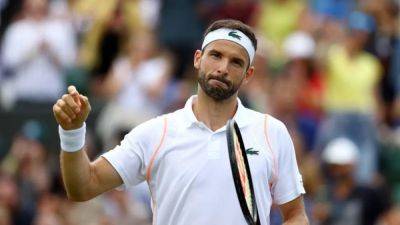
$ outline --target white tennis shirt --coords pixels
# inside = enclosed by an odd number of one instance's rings
[[[231,225],[246,225],[236,193],[231,171],[228,155],[225,126],[214,132],[197,120],[192,110],[192,101],[197,96],[192,96],[187,102],[184,108],[148,121],[134,128],[117,147],[101,156],[109,161],[119,174],[124,182],[124,186],[131,186],[147,180],[152,197],[153,217],[153,225],[203,225],[208,224]],[[302,179],[297,166],[294,148],[289,134],[284,124],[273,117],[245,108],[238,99],[238,108],[234,118],[240,128],[248,157],[261,224],[268,225],[270,210],[272,203],[280,205],[290,201],[305,193],[302,183]]]

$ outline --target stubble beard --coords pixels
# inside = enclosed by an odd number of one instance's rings
[[[237,84],[236,85],[232,82],[220,76],[217,76],[209,75],[209,77],[206,77],[205,73],[199,71],[198,82],[203,91],[216,102],[221,102],[231,97],[237,92],[240,87],[243,80],[242,80]],[[213,86],[208,83],[210,79],[214,79],[217,80],[226,84],[227,88],[219,87],[217,86]]]

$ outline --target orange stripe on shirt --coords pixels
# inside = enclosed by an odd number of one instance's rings
[[[151,173],[154,162],[159,151],[160,150],[165,138],[167,129],[167,119],[165,115],[164,120],[163,132],[161,138],[161,139],[158,145],[152,155],[150,159],[149,165],[146,171],[146,181],[150,184],[151,177]]]
[[[277,164],[277,160],[273,150],[270,143],[268,132],[268,128],[267,123],[268,115],[265,115],[264,126],[264,133],[267,145],[270,150],[272,155],[273,163],[272,180],[270,184],[269,184],[272,189],[273,182],[274,184],[277,179],[278,171]]]
[[[156,200],[156,196],[154,196],[150,183],[151,179],[151,173],[153,166],[155,160],[158,154],[161,147],[164,142],[167,130],[167,119],[165,115],[164,119],[163,132],[159,143],[154,151],[150,159],[149,165],[146,171],[146,180],[148,183],[149,188],[152,200],[153,221],[152,225],[153,224],[156,224],[157,204],[155,198]]]
[[[153,221],[152,224],[156,224],[157,222],[157,205],[155,200],[155,196],[153,196],[153,192],[151,190],[150,185],[149,183],[149,188],[151,196],[152,202],[152,214],[153,212],[152,221]]]

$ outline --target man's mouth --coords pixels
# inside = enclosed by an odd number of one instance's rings
[[[225,82],[215,79],[210,79],[209,82],[211,85],[216,86],[223,88],[228,88],[228,86]]]
[[[216,78],[210,78],[209,81],[210,84],[214,86],[217,86],[223,88],[228,88],[229,86],[228,82],[222,79]]]

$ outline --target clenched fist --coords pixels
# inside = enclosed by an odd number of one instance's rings
[[[64,94],[61,99],[60,99],[54,104],[53,109],[54,116],[59,125],[65,130],[70,130],[77,129],[83,126],[83,124],[86,120],[91,110],[91,107],[87,97],[80,94],[79,93],[74,86],[68,86],[68,94]]]

